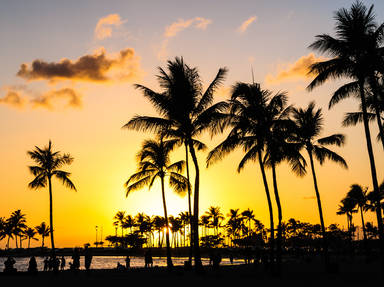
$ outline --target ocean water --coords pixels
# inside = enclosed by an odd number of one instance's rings
[[[125,266],[125,256],[93,256],[92,260],[91,269],[112,269],[116,268],[118,263],[119,263]],[[16,262],[14,266],[18,271],[27,271],[30,257],[14,257]],[[130,257],[130,266],[134,268],[140,267],[144,267],[144,257]],[[166,266],[166,257],[153,257],[153,266],[160,266],[158,267]],[[172,259],[174,266],[183,266],[185,261],[189,259],[186,257],[174,257]],[[37,265],[39,271],[43,271],[44,261],[44,257],[36,257]],[[2,272],[4,268],[4,262],[8,258],[4,257],[0,257],[0,272]],[[73,261],[70,256],[65,256],[66,262],[65,270],[69,268],[69,263]],[[220,264],[223,265],[231,265],[229,258],[223,258]],[[80,256],[80,269],[85,269],[84,264],[84,256]],[[234,259],[232,264],[241,264],[245,261],[238,259]],[[203,265],[209,265],[209,258],[202,258]]]

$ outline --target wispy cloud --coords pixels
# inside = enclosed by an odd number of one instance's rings
[[[91,55],[85,55],[74,61],[65,58],[58,62],[47,62],[39,59],[35,60],[30,64],[24,63],[21,65],[17,75],[29,81],[43,80],[54,81],[70,80],[74,81],[101,82],[114,81],[130,81],[135,80],[140,77],[142,73],[139,64],[139,58],[135,55],[135,51],[130,47],[120,51],[117,55],[108,55],[103,47]]]
[[[118,14],[110,14],[104,17],[103,17],[98,21],[94,31],[94,35],[96,39],[100,40],[111,37],[113,28],[116,28],[120,26],[124,23]]]
[[[6,95],[4,97],[0,98],[0,104],[10,106],[14,108],[18,108],[19,109],[24,107],[26,102],[25,98],[20,94],[20,92],[13,90],[8,90],[6,93]]]
[[[180,19],[177,21],[166,27],[163,36],[164,38],[162,42],[157,57],[162,60],[166,59],[169,40],[174,37],[182,31],[190,27],[192,27],[200,30],[204,30],[206,29],[208,25],[212,23],[212,20],[201,17],[197,17],[185,20],[184,19]]]
[[[248,28],[253,22],[257,21],[257,16],[252,16],[250,17],[246,20],[238,27],[237,31],[242,34],[242,33],[246,33],[245,32]]]
[[[295,81],[312,78],[309,74],[309,69],[311,65],[317,62],[325,60],[325,58],[321,57],[317,57],[315,54],[311,53],[301,57],[293,63],[288,63],[280,65],[276,74],[274,75],[270,73],[266,75],[265,82],[269,84],[273,85],[288,81]]]
[[[31,100],[32,107],[35,108],[42,107],[40,108],[45,108],[50,110],[54,110],[55,104],[61,101],[64,101],[64,107],[69,108],[82,108],[82,96],[78,92],[71,88],[63,88],[56,90],[51,90]]]

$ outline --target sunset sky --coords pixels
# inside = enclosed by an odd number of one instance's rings
[[[237,81],[252,82],[251,65],[255,81],[274,91],[288,91],[290,103],[303,108],[313,99],[323,109],[325,120],[324,136],[334,133],[343,133],[348,137],[345,147],[336,150],[346,159],[350,169],[346,170],[335,164],[316,165],[326,224],[336,223],[346,226],[346,217],[336,215],[338,205],[353,182],[372,188],[363,127],[342,128],[341,123],[344,113],[357,110],[359,104],[353,99],[347,100],[328,111],[328,102],[332,93],[343,82],[330,82],[310,92],[305,90],[311,79],[307,77],[308,65],[327,57],[307,48],[319,33],[333,34],[333,12],[340,8],[349,8],[353,1],[218,1],[20,1],[0,1],[0,133],[1,137],[0,146],[0,217],[7,217],[17,208],[27,215],[27,224],[33,226],[49,221],[49,202],[47,189],[29,190],[28,183],[33,179],[26,166],[33,164],[26,154],[36,146],[44,147],[51,138],[55,150],[71,153],[75,161],[64,169],[72,173],[71,177],[77,188],[77,193],[66,189],[57,181],[53,182],[55,237],[57,247],[78,246],[95,241],[95,226],[103,227],[103,235],[114,234],[113,217],[117,211],[123,210],[132,215],[142,212],[163,215],[160,188],[157,184],[150,192],[146,187],[125,197],[124,183],[136,169],[135,156],[144,140],[154,135],[120,129],[133,115],[156,115],[153,108],[132,84],[139,83],[159,91],[156,80],[157,66],[165,67],[167,60],[181,55],[189,66],[197,67],[205,84],[212,80],[220,67],[227,67],[229,71],[224,84],[215,97],[216,101],[228,98],[231,86]],[[268,214],[266,198],[258,165],[250,163],[240,175],[235,171],[243,152],[237,151],[211,167],[205,168],[206,152],[200,152],[201,184],[200,215],[211,206],[220,206],[223,213],[227,214],[230,208],[253,209],[257,219],[268,225]],[[313,223],[319,222],[311,174],[299,179],[283,163],[277,170],[284,220],[292,218]],[[187,200],[167,190],[168,213],[175,215],[187,209]],[[372,129],[379,182],[383,180],[383,151],[376,141],[377,127],[372,123]],[[377,22],[384,22],[384,1],[363,1],[367,6],[374,3]],[[225,135],[212,138],[204,134],[201,138],[211,150]],[[172,153],[173,160],[183,159],[183,149]],[[376,223],[375,216],[367,213],[367,220]],[[360,226],[360,218],[354,215],[354,222]]]

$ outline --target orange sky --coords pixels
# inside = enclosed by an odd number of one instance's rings
[[[371,188],[368,157],[365,147],[363,127],[341,128],[343,113],[356,110],[357,102],[348,99],[331,110],[327,109],[330,94],[342,83],[329,83],[309,93],[304,89],[310,80],[305,76],[308,64],[323,58],[306,48],[318,33],[333,33],[332,12],[342,7],[348,7],[352,1],[325,1],[323,5],[315,1],[272,4],[267,1],[249,1],[240,7],[224,0],[220,14],[212,3],[203,8],[188,5],[153,4],[151,11],[144,17],[134,11],[148,9],[148,3],[117,1],[107,8],[102,2],[94,1],[89,7],[83,2],[77,7],[71,2],[64,4],[40,2],[19,4],[8,2],[0,12],[0,25],[8,29],[0,32],[4,47],[0,56],[3,68],[0,72],[0,157],[3,163],[0,167],[0,216],[8,217],[13,210],[20,209],[27,215],[27,224],[34,227],[44,221],[49,222],[48,190],[33,191],[26,186],[33,178],[26,167],[32,163],[25,153],[36,146],[45,146],[51,138],[55,149],[70,153],[75,159],[72,165],[64,169],[70,171],[78,192],[67,190],[58,182],[54,182],[54,207],[55,237],[58,247],[78,245],[95,241],[95,225],[103,227],[103,235],[114,234],[113,217],[119,209],[133,215],[139,212],[162,215],[161,194],[156,184],[150,192],[146,189],[133,193],[126,199],[123,184],[136,169],[135,156],[143,140],[153,135],[120,129],[135,114],[154,114],[152,107],[131,84],[140,83],[157,90],[156,75],[158,66],[165,67],[165,60],[179,55],[183,55],[187,64],[198,67],[205,84],[212,80],[220,67],[226,66],[230,71],[215,100],[225,100],[232,84],[238,81],[251,82],[251,64],[254,70],[255,81],[274,91],[287,90],[292,104],[304,107],[314,99],[325,115],[324,135],[341,132],[347,135],[347,146],[336,150],[346,159],[350,169],[345,170],[334,164],[316,165],[326,224],[335,223],[345,226],[346,218],[336,215],[337,205],[354,182]],[[267,225],[268,219],[266,199],[257,163],[248,165],[240,175],[235,171],[242,152],[237,151],[208,169],[204,168],[207,152],[198,153],[201,170],[201,214],[211,206],[220,206],[225,215],[230,208],[253,209],[257,218]],[[318,215],[311,176],[297,178],[284,163],[277,169],[284,221],[293,218],[318,224]],[[187,199],[167,191],[168,213],[175,215],[187,209]],[[374,142],[378,175],[381,183],[383,166],[381,147]],[[212,149],[224,136],[212,138],[204,134],[201,139]],[[383,3],[373,1],[378,21],[382,20]],[[40,74],[31,65],[36,59],[50,73]],[[86,60],[99,65],[97,69],[82,69]],[[184,157],[183,149],[172,154],[175,161]],[[73,12],[73,19],[69,24],[63,15]],[[61,70],[61,74],[53,73],[49,65]],[[375,222],[375,217],[369,213],[366,220]],[[377,136],[376,126],[372,123],[372,135]],[[355,215],[355,223],[360,224],[360,219]]]

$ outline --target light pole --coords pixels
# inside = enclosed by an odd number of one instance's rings
[[[96,238],[95,245],[97,249],[98,245],[98,239],[97,237],[98,233],[97,235],[98,230],[98,226],[95,226],[96,234]]]

